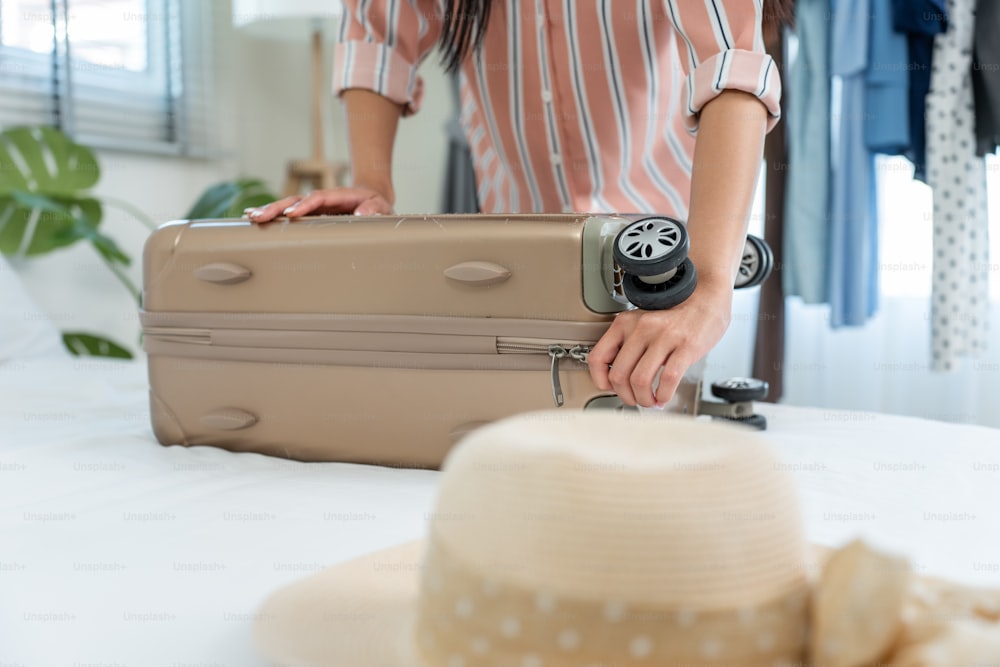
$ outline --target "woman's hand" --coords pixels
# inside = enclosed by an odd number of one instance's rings
[[[596,386],[603,391],[615,391],[625,404],[647,407],[662,406],[670,400],[688,368],[707,354],[718,342],[728,328],[731,317],[733,287],[699,283],[691,297],[672,309],[660,311],[631,310],[618,314],[611,326],[588,356],[589,371]],[[662,367],[658,385],[654,395],[653,382]]]
[[[287,197],[258,208],[247,209],[243,215],[253,222],[260,223],[270,222],[284,215],[291,220],[309,215],[333,215],[342,214],[369,215],[393,214],[393,207],[390,198],[373,189],[361,186],[355,187],[340,187],[332,189],[316,190],[304,196],[295,196]]]

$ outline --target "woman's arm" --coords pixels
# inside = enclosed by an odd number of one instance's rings
[[[306,197],[293,196],[244,213],[254,222],[266,222],[285,214],[291,219],[310,214],[354,213],[359,214],[391,213],[394,205],[394,190],[392,182],[392,155],[398,123],[401,116],[416,113],[420,106],[423,86],[417,71],[420,64],[432,51],[441,31],[441,14],[437,8],[437,0],[414,0],[398,3],[385,0],[345,0],[343,23],[334,55],[333,92],[342,98],[346,107],[353,187],[315,191]]]
[[[381,194],[390,206],[395,202],[392,181],[392,163],[393,149],[399,120],[402,115],[402,107],[385,97],[371,91],[360,89],[349,89],[342,94],[346,109],[349,138],[349,149],[352,168],[352,184],[356,187],[368,188]]]
[[[741,91],[727,90],[706,105],[701,113],[699,134],[696,142],[693,163],[688,229],[690,240],[690,257],[697,268],[699,284],[711,285],[731,295],[746,238],[749,215],[761,167],[768,112],[757,98]]]
[[[392,155],[399,118],[402,114],[402,106],[377,93],[362,89],[350,89],[343,92],[348,122],[349,149],[352,168],[352,186],[313,191],[305,197],[291,196],[247,212],[247,216],[254,222],[268,222],[284,215],[291,219],[311,215],[327,215],[349,213],[360,215],[388,214],[393,212],[394,190],[392,183]]]
[[[688,368],[708,353],[721,339],[730,323],[733,289],[745,239],[749,213],[761,164],[768,112],[756,97],[739,91],[727,90],[708,102],[700,112],[700,126],[693,162],[690,211],[688,225],[691,258],[698,272],[697,288],[689,299],[672,309],[664,311],[627,311],[618,315],[606,334],[589,355],[590,372],[601,390],[614,390],[625,403],[648,407],[665,404],[672,396]],[[662,366],[655,395],[653,384]]]
[[[649,407],[669,401],[687,369],[710,351],[724,335],[731,317],[733,287],[762,156],[764,134],[779,121],[781,81],[776,66],[765,50],[762,29],[762,3],[748,0],[715,0],[711,3],[683,0],[663,0],[664,12],[673,25],[680,48],[680,65],[686,78],[682,103],[689,129],[698,132],[693,159],[688,224],[691,245],[689,254],[698,272],[698,284],[690,299],[668,311],[652,312],[634,311],[621,313],[589,356],[591,376],[602,390],[614,389],[626,404]],[[655,396],[652,386],[662,367]]]

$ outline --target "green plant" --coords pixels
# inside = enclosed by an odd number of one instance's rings
[[[141,292],[125,272],[132,260],[112,238],[100,231],[105,205],[122,209],[151,229],[155,228],[155,223],[128,202],[109,196],[96,197],[91,191],[100,179],[100,167],[96,156],[90,148],[77,143],[57,129],[45,126],[19,126],[0,131],[0,253],[16,258],[39,256],[84,240],[90,244],[105,264],[137,303],[141,306]],[[264,204],[276,198],[259,179],[239,179],[215,184],[205,191],[185,217],[189,219],[241,216],[244,208]],[[63,332],[63,342],[72,354],[126,358],[134,356],[127,348],[104,337],[86,332]]]
[[[125,203],[108,197],[98,199],[89,191],[100,179],[99,163],[91,149],[74,142],[56,128],[19,126],[0,131],[0,253],[17,258],[36,256],[83,241],[88,242],[110,270],[138,303],[141,294],[125,272],[131,261],[113,239],[100,231],[106,204],[123,208],[148,224],[143,215]],[[132,354],[124,347],[112,341],[83,332],[64,332],[64,343],[74,355],[87,351],[115,357],[131,358]]]
[[[224,218],[241,217],[246,208],[260,206],[274,201],[277,197],[269,191],[263,181],[256,179],[239,179],[219,183],[209,186],[184,217],[190,219]]]

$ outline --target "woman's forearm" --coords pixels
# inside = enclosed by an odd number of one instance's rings
[[[402,113],[402,107],[387,98],[368,90],[360,89],[347,89],[342,95],[346,109],[353,185],[366,187],[381,193],[390,203],[394,203],[394,190],[392,184],[392,154],[398,123]]]
[[[761,164],[768,112],[758,99],[746,93],[728,90],[722,93],[702,108],[693,162],[690,206],[688,225],[691,247],[689,255],[697,268],[699,285],[731,289],[734,284],[746,236],[748,221]]]

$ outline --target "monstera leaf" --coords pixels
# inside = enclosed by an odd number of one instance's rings
[[[239,179],[215,184],[206,190],[184,217],[188,219],[223,218],[241,217],[245,208],[261,206],[274,201],[278,198],[270,192],[263,181],[256,179]]]
[[[138,291],[123,270],[131,261],[112,238],[98,231],[104,215],[102,202],[88,192],[100,179],[99,161],[90,149],[75,142],[54,127],[16,127],[0,132],[0,253],[16,256],[36,256],[82,241],[89,242],[112,272],[137,299]],[[64,334],[64,344],[72,353],[123,358],[131,357],[131,353],[120,345],[97,335],[76,332]]]
[[[129,350],[107,338],[82,332],[63,332],[62,337],[65,347],[73,354],[77,356],[92,356],[122,359],[133,359],[133,355]]]
[[[0,132],[0,251],[7,255],[39,255],[84,239],[94,239],[102,217],[102,204],[87,192],[100,178],[98,162],[89,149],[74,142],[53,127],[16,127]]]

